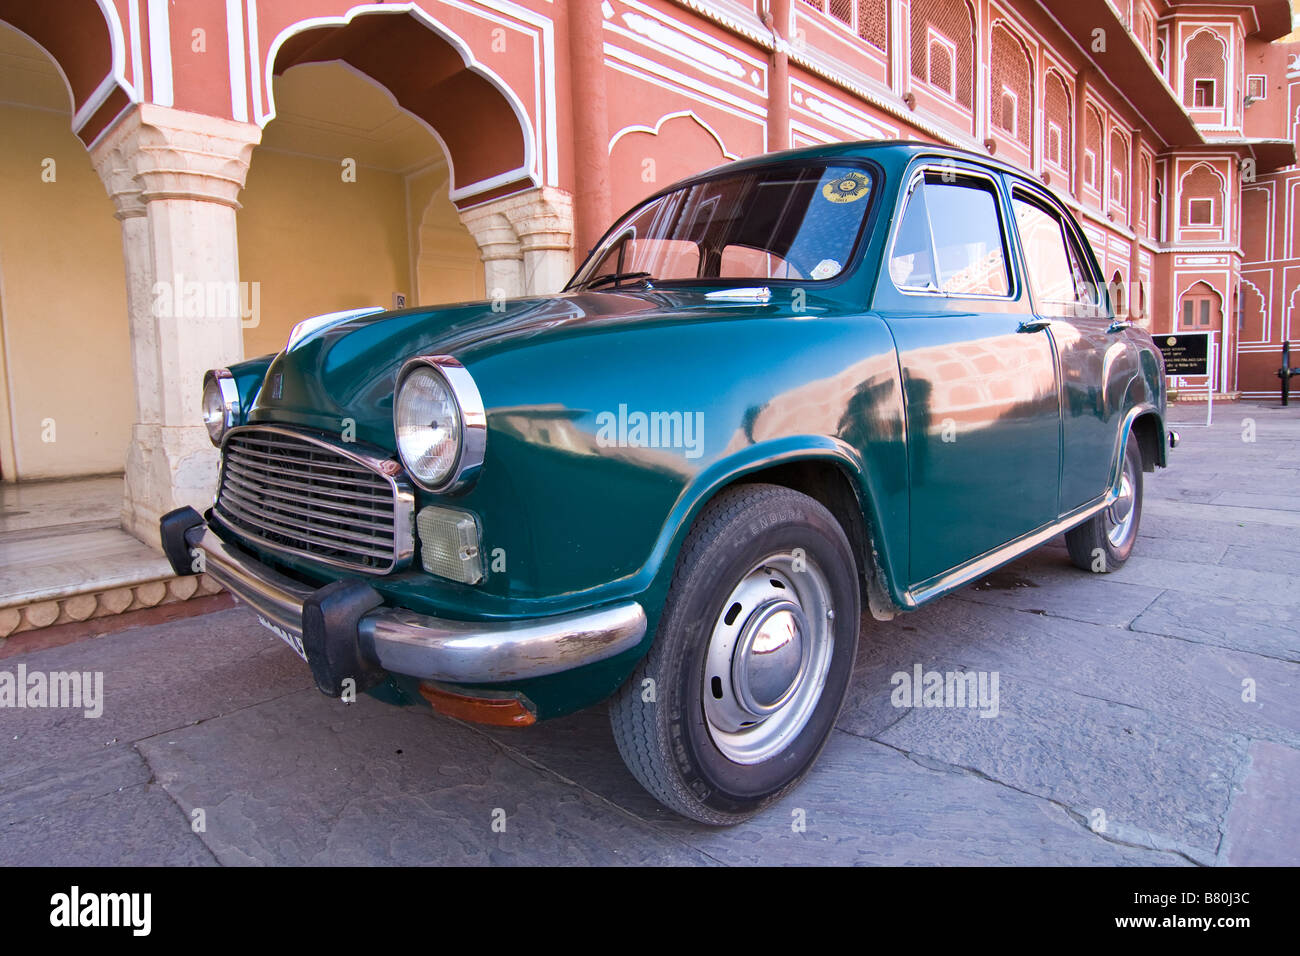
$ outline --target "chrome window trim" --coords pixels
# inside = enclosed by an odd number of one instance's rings
[[[369,454],[360,449],[344,447],[307,430],[267,424],[252,424],[233,428],[223,435],[221,469],[212,514],[233,534],[256,549],[268,551],[320,565],[326,565],[364,574],[383,575],[404,569],[412,563],[415,552],[415,496],[401,463],[394,459]],[[394,562],[389,568],[364,568],[352,563],[322,556],[316,553],[271,542],[245,531],[230,521],[218,508],[217,503],[226,478],[226,444],[230,438],[249,433],[272,433],[313,444],[363,466],[385,480],[392,490],[394,507]]]
[[[904,204],[892,223],[884,268],[892,286],[900,295],[933,297],[962,300],[983,300],[1003,302],[1013,302],[1019,300],[1021,291],[1018,270],[1015,266],[1007,229],[1008,225],[1002,206],[1002,194],[997,179],[988,171],[968,166],[926,162],[914,168],[904,192]],[[890,267],[906,207],[917,187],[928,173],[949,174],[958,178],[979,179],[986,183],[994,200],[999,220],[999,232],[1002,242],[1009,289],[1006,294],[970,293],[958,293],[901,286],[894,280]],[[933,227],[931,222],[930,241],[937,277],[938,259],[934,244]],[[929,211],[927,206],[927,222],[929,222]]]
[[[409,359],[402,365],[396,380],[393,400],[394,434],[396,442],[397,397],[408,375],[416,368],[423,366],[431,367],[441,375],[448,386],[461,418],[461,441],[456,461],[447,477],[437,484],[424,483],[401,459],[400,446],[397,453],[399,462],[410,480],[424,490],[437,494],[455,495],[467,491],[477,479],[485,458],[487,432],[485,407],[480,393],[473,378],[460,361],[450,355],[419,355]]]
[[[1095,253],[1066,207],[1047,190],[1018,176],[1010,177],[1009,190],[1012,203],[1016,202],[1017,192],[1024,194],[1029,202],[1048,207],[1046,211],[1054,213],[1064,228],[1067,243],[1072,239],[1077,248],[1076,252],[1081,254],[1087,249],[1095,260]],[[1092,315],[1075,315],[1070,317],[1099,319],[1110,318],[1113,314],[1109,301],[1109,290],[1106,303],[1099,302],[1091,307],[1097,313]],[[1094,289],[1108,288],[1101,275],[1094,272],[1091,278]],[[1040,304],[1031,282],[1026,283],[1036,312]],[[1028,264],[1017,223],[1015,227],[1018,245],[1025,260],[1024,264],[1027,272]],[[1081,255],[1081,264],[1091,272],[1093,263],[1086,257]],[[1058,305],[1071,309],[1071,303],[1046,302],[1042,305]],[[1055,317],[1066,316],[1064,311]],[[1011,214],[1014,219],[1014,207]]]
[[[212,443],[219,448],[223,446],[225,439],[237,421],[241,409],[239,392],[232,374],[228,368],[219,368],[207,371],[204,376],[203,391],[206,392],[208,381],[214,381],[220,393],[223,407],[223,418],[222,433],[219,439]]]

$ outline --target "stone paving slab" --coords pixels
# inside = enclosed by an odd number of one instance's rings
[[[1297,797],[1296,783],[1300,778],[1300,751],[1265,741],[1257,741],[1250,747],[1248,767],[1241,785],[1241,796],[1236,800],[1228,820],[1229,835],[1225,847],[1226,862],[1232,865],[1296,866],[1295,841],[1300,829],[1300,801]]]
[[[1131,706],[1076,695],[1038,682],[1007,675],[1000,682],[1000,708],[996,718],[983,718],[973,709],[914,708],[876,738],[891,746],[982,774],[1015,789],[1047,798],[1105,829],[1107,834],[1122,834],[1126,842],[1176,852],[1199,863],[1214,863],[1222,837],[1220,826],[1230,802],[1232,783],[1244,758],[1246,739],[1199,728]],[[1060,719],[1061,713],[1072,714],[1068,723]]]
[[[310,690],[284,696],[265,705],[147,739],[138,745],[160,784],[188,814],[203,807],[209,825],[203,841],[222,864],[460,865],[513,863],[678,865],[711,863],[709,858],[599,799],[514,756],[459,722],[418,710],[393,708],[365,697],[349,707]]]

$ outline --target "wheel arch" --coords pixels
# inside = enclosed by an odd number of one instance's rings
[[[705,507],[726,489],[745,484],[768,483],[804,493],[826,507],[842,527],[859,562],[858,575],[863,604],[877,619],[888,620],[901,610],[891,593],[890,563],[880,531],[881,525],[868,491],[869,481],[851,448],[833,439],[819,438],[806,445],[789,445],[788,440],[777,443],[788,447],[764,450],[755,445],[745,459],[734,462],[725,472],[697,483],[697,491],[674,536],[672,554],[677,555],[687,534]],[[663,563],[670,572],[675,568],[676,560]]]
[[[1157,408],[1151,405],[1141,405],[1133,407],[1125,417],[1125,424],[1115,459],[1112,485],[1117,478],[1123,462],[1123,455],[1131,437],[1138,443],[1143,471],[1156,471],[1157,467],[1164,468],[1169,460],[1169,452],[1165,440],[1165,422]]]

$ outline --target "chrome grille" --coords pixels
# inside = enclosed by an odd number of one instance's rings
[[[413,550],[413,496],[396,462],[341,448],[307,434],[271,426],[248,426],[231,430],[223,445],[221,481],[214,510],[221,521],[236,533],[268,549],[366,573],[381,574],[399,568],[410,560]]]

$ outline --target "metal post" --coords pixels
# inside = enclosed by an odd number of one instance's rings
[[[1213,398],[1217,376],[1218,347],[1212,332],[1207,335],[1208,342],[1207,357],[1209,374],[1207,378],[1208,385],[1207,408],[1207,419],[1206,426],[1208,427],[1212,424],[1213,404]]]
[[[1282,358],[1282,366],[1278,373],[1281,383],[1281,405],[1286,408],[1289,404],[1289,378],[1296,372],[1291,368],[1290,355],[1290,344],[1287,340],[1283,345]]]

